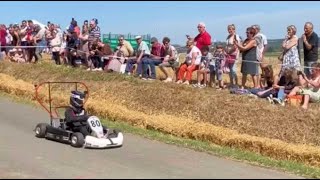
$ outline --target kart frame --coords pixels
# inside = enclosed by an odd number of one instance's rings
[[[59,109],[69,107],[68,105],[64,106],[53,106],[52,101],[51,91],[52,85],[57,84],[74,84],[76,92],[78,89],[79,85],[82,85],[86,90],[84,91],[85,95],[84,105],[86,103],[89,97],[89,89],[87,85],[85,83],[77,81],[64,81],[60,82],[56,81],[45,81],[47,82],[43,82],[34,85],[35,89],[35,98],[44,109],[49,113],[50,119],[50,123],[51,127],[53,124],[53,120],[58,119],[61,121],[62,120],[57,111]],[[43,102],[39,96],[40,92],[39,94],[40,89],[45,85],[48,85],[48,90],[49,104],[49,108],[45,106],[45,102]]]

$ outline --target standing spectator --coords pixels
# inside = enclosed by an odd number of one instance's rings
[[[1,58],[5,56],[6,48],[2,46],[6,46],[6,39],[7,33],[5,25],[0,25],[0,56]]]
[[[79,37],[80,43],[80,48],[81,52],[80,53],[83,60],[84,58],[84,60],[89,68],[89,69],[86,70],[90,70],[91,64],[90,64],[88,59],[89,53],[89,47],[88,43],[89,44],[88,40],[89,36],[89,30],[87,26],[83,26],[82,32],[81,33]]]
[[[165,82],[170,82],[174,81],[172,79],[174,78],[169,77],[167,70],[166,71],[165,67],[171,67],[173,70],[176,76],[177,76],[177,69],[179,66],[179,62],[178,53],[174,46],[173,47],[170,43],[170,39],[168,37],[164,37],[162,43],[163,41],[163,44],[161,50],[161,55],[160,55],[163,60],[161,64],[159,64],[159,67],[161,71],[165,74],[166,78],[164,81]]]
[[[259,60],[261,71],[266,65],[267,67],[267,64],[264,59],[264,56],[267,49],[267,39],[265,35],[260,32],[261,30],[260,26],[258,25],[253,25],[252,27],[254,30],[255,34],[254,38],[256,41],[257,46],[256,51],[256,55],[258,62]],[[258,82],[260,82],[260,78],[258,74]]]
[[[183,83],[184,84],[189,85],[191,80],[193,71],[195,71],[201,62],[201,58],[202,54],[198,47],[196,46],[194,46],[194,41],[192,40],[188,40],[186,44],[186,45],[188,49],[185,62],[180,66],[178,74],[178,79],[177,83],[179,84]],[[183,80],[186,73],[185,82],[183,82]]]
[[[35,25],[34,28],[34,32],[36,33],[34,37],[34,42],[37,47],[36,46],[35,55],[37,60],[41,59],[42,57],[42,55],[41,54],[44,48],[44,46],[46,46],[47,45],[45,39],[45,28],[41,28],[39,25]]]
[[[295,68],[296,70],[300,70],[300,63],[297,45],[298,45],[298,38],[296,35],[296,27],[293,25],[291,25],[287,27],[287,31],[288,33],[284,40],[282,44],[283,51],[283,55],[281,71],[280,71],[279,75],[280,77],[285,68]]]
[[[22,48],[24,57],[27,59],[27,53],[26,48],[23,47],[26,47],[28,43],[27,42],[27,27],[28,29],[27,21],[25,20],[23,20],[21,24],[19,35],[21,40],[21,43],[20,44]]]
[[[128,59],[126,68],[125,73],[129,75],[132,71],[133,69],[133,65],[136,64],[137,64],[137,75],[141,77],[142,77],[142,64],[147,62],[149,59],[151,53],[149,48],[146,42],[142,41],[142,37],[140,36],[136,36],[135,38],[137,42],[138,46],[137,50],[136,51],[136,56],[133,60],[132,58]]]
[[[200,22],[197,27],[199,32],[199,33],[194,39],[195,44],[196,42],[196,46],[198,49],[202,49],[203,46],[210,46],[212,44],[211,40],[211,36],[206,30],[206,25],[202,22]]]
[[[236,61],[238,60],[239,56],[239,49],[234,44],[234,42],[235,40],[239,42],[239,43],[241,42],[240,38],[238,34],[236,34],[236,29],[234,24],[230,24],[232,25],[228,25],[227,29],[229,34],[226,40],[227,48],[226,47],[226,52],[229,57],[227,60],[227,64],[229,69],[231,70],[229,72],[230,84],[232,88],[234,85],[238,86],[238,78],[236,72]]]
[[[96,19],[92,19],[90,22],[90,28],[88,42],[89,40],[89,47],[91,43],[92,44],[95,39],[100,39],[101,37],[100,27],[96,24],[98,24],[98,20]]]
[[[62,39],[61,38],[56,31],[52,31],[51,33],[52,39],[50,41],[50,45],[52,49],[52,51],[53,59],[54,59],[56,64],[59,65],[61,65],[60,56],[60,50],[62,42]]]
[[[255,36],[254,37],[257,42],[256,41],[257,45],[257,58],[260,63],[261,61],[261,68],[265,66],[264,60],[264,56],[267,49],[267,43],[268,45],[267,38],[262,32],[261,34],[261,29],[259,25],[253,25],[252,28],[253,28],[255,32]]]
[[[83,24],[83,27],[82,28],[86,27],[88,30],[89,32],[90,30],[90,26],[89,28],[88,20],[85,20]]]
[[[252,78],[254,86],[254,88],[259,88],[258,79],[259,71],[259,67],[257,63],[257,55],[256,51],[257,47],[257,43],[255,39],[254,38],[255,30],[251,27],[250,27],[246,29],[247,38],[241,45],[239,41],[235,41],[235,44],[239,49],[242,53],[242,60],[241,73],[243,74],[242,79],[242,89],[244,89],[246,84],[247,79],[247,75],[250,74]]]
[[[310,22],[306,22],[304,28],[304,33],[301,38],[303,40],[304,58],[304,67],[305,65],[304,72],[308,79],[309,78],[311,77],[311,68],[310,68],[312,64],[318,61],[318,46],[319,40],[318,35],[314,32],[313,28],[313,24]]]

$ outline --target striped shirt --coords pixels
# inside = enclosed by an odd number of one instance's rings
[[[95,39],[100,39],[101,34],[100,31],[100,27],[98,26],[94,27],[96,28],[91,29],[91,31],[90,31],[88,40],[91,44],[94,40]]]

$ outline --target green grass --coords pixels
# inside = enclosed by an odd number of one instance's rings
[[[127,123],[118,121],[113,121],[102,119],[102,122],[109,127],[118,129],[123,132],[141,136],[142,137],[163,142],[169,144],[187,148],[197,151],[205,152],[211,154],[221,157],[239,161],[248,163],[253,165],[257,165],[270,168],[279,170],[310,178],[320,178],[320,168],[313,167],[307,166],[301,163],[291,161],[277,160],[271,159],[271,158],[254,153],[238,149],[235,149],[227,147],[223,147],[207,142],[200,141],[182,138],[166,134],[153,130],[144,129],[132,126]],[[35,102],[22,97],[12,96],[4,92],[0,92],[0,96],[5,97],[10,97],[12,100],[17,102],[31,105],[37,108],[40,108]]]

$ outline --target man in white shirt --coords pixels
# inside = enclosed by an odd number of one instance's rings
[[[267,66],[267,64],[265,60],[264,61],[264,56],[267,49],[267,39],[265,35],[260,32],[261,29],[259,25],[252,25],[252,27],[255,31],[256,32],[254,37],[256,41],[257,46],[256,50],[256,54],[257,60],[258,61],[260,62],[260,66],[261,70],[265,67]],[[258,82],[260,82],[260,76],[258,76]]]
[[[264,60],[264,55],[267,49],[267,43],[268,45],[267,38],[264,34],[260,32],[261,30],[260,26],[258,25],[253,25],[252,28],[255,29],[256,33],[254,38],[256,39],[257,45],[257,59],[259,62],[263,62]],[[265,66],[263,64],[265,63],[261,63],[261,66]]]
[[[140,36],[136,36],[135,38],[137,42],[138,46],[136,52],[136,58],[132,59],[133,58],[128,59],[126,68],[125,73],[130,75],[130,73],[132,70],[134,64],[137,64],[137,73],[141,78],[142,76],[142,70],[143,66],[142,64],[148,61],[149,58],[151,53],[149,48],[146,42],[142,41],[142,37]]]

